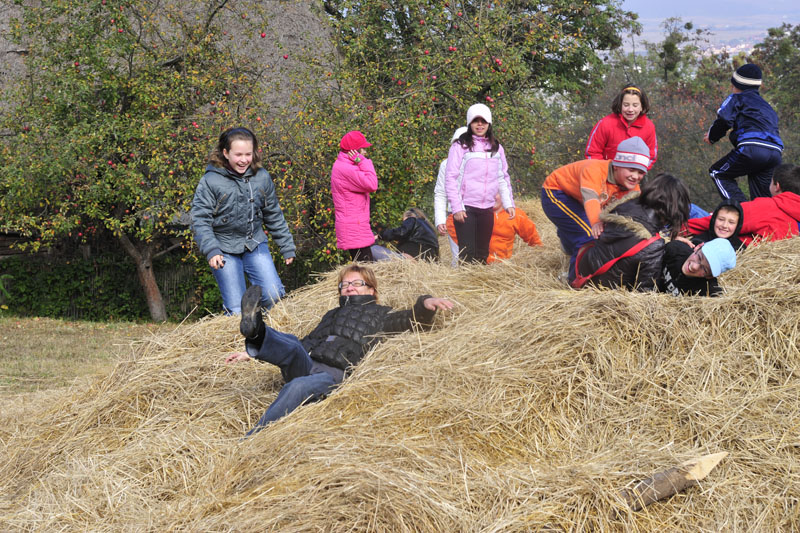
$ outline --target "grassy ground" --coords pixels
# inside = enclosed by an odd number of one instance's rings
[[[119,356],[131,352],[131,343],[161,329],[174,329],[175,325],[164,325],[121,323],[103,323],[68,321],[40,318],[0,317],[0,395],[43,390],[69,385],[77,379],[82,379],[108,371]]]

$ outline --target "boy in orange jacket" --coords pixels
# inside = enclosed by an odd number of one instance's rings
[[[585,244],[599,237],[603,230],[603,224],[599,218],[600,212],[609,202],[623,197],[630,192],[640,190],[639,185],[648,170],[650,151],[645,142],[639,137],[631,137],[619,143],[614,160],[582,160],[561,167],[552,172],[543,183],[541,200],[544,213],[554,224],[563,249],[570,257],[569,272],[573,272],[577,251]]]

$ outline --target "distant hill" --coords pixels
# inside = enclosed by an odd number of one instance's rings
[[[624,8],[636,12],[643,27],[643,34],[638,38],[657,43],[663,39],[663,30],[660,26],[665,19],[672,17],[679,17],[685,22],[691,21],[695,27],[709,30],[713,34],[709,39],[712,47],[750,47],[766,38],[768,28],[780,26],[784,22],[792,24],[800,24],[800,4],[794,1],[779,0],[767,3],[756,3],[740,0],[699,2],[691,0],[676,0],[668,2],[654,2],[647,0],[626,0],[622,3]]]

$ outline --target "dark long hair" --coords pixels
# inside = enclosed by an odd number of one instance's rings
[[[253,148],[253,158],[250,167],[255,171],[261,168],[261,156],[259,152],[257,139],[252,131],[244,127],[237,127],[227,129],[221,134],[217,145],[208,157],[208,163],[219,168],[231,168],[227,159],[223,154],[223,150],[229,151],[234,140],[243,140],[252,142]]]
[[[435,236],[435,230],[433,225],[423,211],[419,208],[415,207],[412,207],[405,211],[403,215],[403,219],[410,217],[418,218],[421,222],[425,223],[434,234]]]
[[[612,102],[611,107],[612,112],[616,114],[622,114],[622,101],[625,95],[628,94],[637,95],[640,99],[642,111],[641,110],[641,115],[646,115],[649,110],[650,106],[649,100],[644,91],[635,85],[628,84],[619,92]]]
[[[688,220],[690,205],[690,199],[688,190],[681,180],[671,174],[660,173],[641,187],[639,203],[654,210],[662,226],[669,226],[671,239],[677,237],[682,227]]]
[[[459,137],[459,143],[466,148],[471,151],[474,145],[473,135],[471,129],[471,125],[468,125],[467,131]],[[492,124],[488,124],[487,131],[485,137],[490,143],[492,155],[496,154],[499,149],[500,143],[494,136]]]

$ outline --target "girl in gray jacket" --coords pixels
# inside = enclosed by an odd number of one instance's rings
[[[292,263],[295,256],[295,247],[292,236],[282,213],[271,177],[262,166],[256,137],[249,129],[239,127],[229,129],[222,133],[216,148],[210,156],[206,172],[199,183],[194,196],[191,211],[193,234],[201,253],[206,257],[220,289],[225,314],[241,314],[241,298],[246,290],[245,274],[250,284],[262,286],[262,306],[269,308],[286,293],[275,268],[264,228],[269,232],[284,258],[286,265]]]

